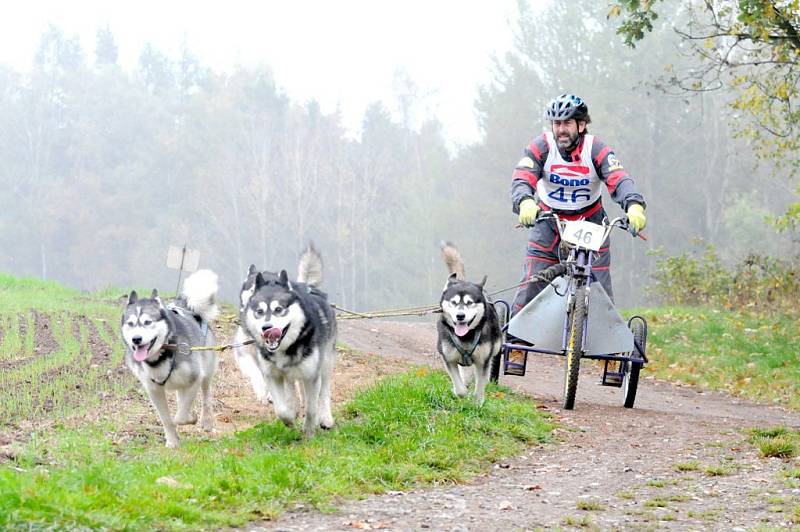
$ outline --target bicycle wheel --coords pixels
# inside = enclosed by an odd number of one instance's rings
[[[583,353],[583,346],[584,330],[587,314],[586,287],[580,284],[576,288],[569,313],[569,319],[566,350],[565,375],[565,386],[563,404],[564,409],[573,409],[577,390],[580,365],[580,361]]]
[[[645,352],[646,348],[646,327],[644,322],[640,319],[636,319],[631,322],[630,327],[634,337],[635,347],[631,353],[631,357],[640,360],[634,360],[630,362],[625,362],[629,367],[623,378],[623,392],[624,402],[623,406],[626,408],[632,408],[634,404],[639,382],[640,371],[643,365],[642,356]],[[641,352],[637,349],[641,348]]]

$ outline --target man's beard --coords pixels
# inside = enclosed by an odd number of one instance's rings
[[[574,147],[579,135],[577,132],[573,135],[569,134],[569,138],[563,137],[557,137],[556,141],[560,149],[568,149]]]

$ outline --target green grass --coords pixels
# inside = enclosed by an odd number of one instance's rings
[[[461,482],[485,470],[491,462],[520,452],[529,444],[548,441],[552,427],[532,402],[505,389],[500,400],[493,386],[482,409],[452,395],[446,375],[419,371],[392,377],[358,394],[339,414],[339,426],[308,441],[302,440],[299,431],[278,423],[264,424],[217,441],[189,440],[176,452],[164,449],[160,431],[121,447],[113,441],[114,424],[77,431],[63,430],[46,440],[35,439],[22,451],[15,465],[0,468],[0,528],[26,523],[116,529],[184,528],[238,526],[254,519],[275,517],[290,504],[301,502],[326,509],[335,497],[352,497],[425,485]]]
[[[0,431],[4,426],[35,418],[74,416],[98,405],[102,397],[127,393],[135,385],[131,377],[123,381],[107,376],[122,363],[123,346],[108,324],[118,322],[122,304],[106,294],[89,294],[65,288],[56,283],[27,279],[19,279],[0,273],[0,328],[4,334],[0,348],[0,363],[10,364],[0,369]],[[49,339],[51,343],[36,351],[37,328],[40,336]],[[105,350],[110,356],[91,362],[98,350]],[[89,342],[93,332],[99,341]]]
[[[592,520],[588,515],[585,515],[580,517],[567,516],[563,518],[562,522],[565,526],[581,528],[597,528]]]
[[[721,390],[752,399],[780,404],[793,408],[800,408],[800,345],[800,334],[796,315],[776,314],[769,316],[699,307],[673,307],[631,310],[628,314],[641,314],[647,319],[649,327],[647,353],[649,360],[645,373],[710,389]]]
[[[708,466],[704,469],[704,473],[708,476],[714,477],[715,476],[726,476],[731,474],[732,472],[731,468],[723,465],[718,465],[714,466]]]
[[[693,471],[697,471],[700,467],[699,462],[695,460],[687,462],[681,462],[674,464],[675,470],[681,472]]]
[[[750,430],[749,441],[758,448],[763,457],[775,457],[787,459],[795,457],[800,454],[800,431],[796,431],[790,430],[784,427],[774,427],[772,428]]]
[[[582,499],[577,500],[577,509],[585,511],[604,511],[605,507],[599,502],[594,500]]]

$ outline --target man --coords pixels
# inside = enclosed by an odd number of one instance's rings
[[[645,202],[632,179],[616,157],[614,151],[586,130],[591,120],[586,103],[574,94],[563,94],[551,100],[546,110],[546,119],[551,122],[551,130],[534,139],[526,149],[513,174],[511,193],[514,211],[523,226],[532,227],[528,241],[522,281],[511,310],[512,316],[518,312],[547,285],[543,282],[526,282],[543,270],[559,261],[558,249],[559,235],[553,219],[535,223],[539,210],[554,211],[563,219],[583,219],[600,224],[605,216],[601,200],[602,184],[606,186],[612,198],[627,213],[631,229],[637,233],[646,226]],[[613,294],[610,276],[610,247],[601,248],[593,264],[592,273],[613,300]],[[515,350],[511,359],[520,361],[521,352]]]

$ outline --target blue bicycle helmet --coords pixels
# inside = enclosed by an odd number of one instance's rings
[[[573,94],[566,93],[552,99],[547,107],[546,112],[546,118],[551,121],[556,120],[564,120],[573,119],[591,122],[588,111],[588,107],[584,101],[579,97]]]

